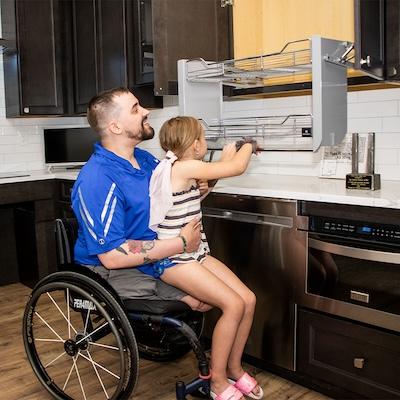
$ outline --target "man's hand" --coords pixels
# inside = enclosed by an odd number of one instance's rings
[[[208,192],[209,188],[208,181],[203,179],[198,179],[197,182],[199,189],[200,193],[202,196],[206,194]]]
[[[186,252],[193,252],[197,250],[200,244],[201,237],[200,228],[200,221],[198,218],[194,218],[181,229],[180,236],[183,236],[185,239],[187,244],[186,247]]]

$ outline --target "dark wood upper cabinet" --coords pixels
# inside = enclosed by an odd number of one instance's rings
[[[34,115],[72,115],[86,112],[87,104],[92,97],[101,91],[120,86],[129,87],[137,96],[145,107],[162,107],[162,99],[154,97],[153,82],[153,57],[151,0],[1,0],[2,9],[3,35],[16,45],[4,55],[7,116]]]
[[[120,86],[129,86],[127,74],[128,61],[127,56],[126,1],[102,0],[72,0],[73,39],[75,96],[75,113],[85,112],[89,100],[98,92]]]
[[[232,11],[230,6],[221,6],[221,0],[152,0],[153,14],[154,60],[154,90],[157,95],[177,94],[177,60],[182,59],[201,58],[212,61],[218,61],[232,58],[233,53],[232,28]]]
[[[95,44],[96,42],[96,13],[94,1],[86,1],[72,0],[72,9],[73,54],[74,64],[74,111],[77,113],[82,113],[86,111],[86,106],[93,95],[99,92],[98,77],[98,67],[96,57],[97,52]]]
[[[151,0],[72,0],[72,12],[74,67],[74,113],[85,113],[89,100],[98,92],[121,86],[128,87],[134,92],[145,107],[159,106],[160,102],[153,96],[152,46],[151,17]]]
[[[63,39],[64,32],[63,25],[62,2],[58,0],[20,0],[16,1],[8,0],[2,2],[2,20],[7,30],[2,34],[13,42],[14,46],[10,47],[4,55],[4,66],[6,101],[7,107],[7,116],[30,115],[46,114],[64,114],[64,101],[65,91],[63,79],[63,65],[64,53]]]
[[[355,63],[357,68],[373,76],[389,81],[396,81],[400,80],[400,2],[397,0],[355,0],[355,46],[356,52]]]

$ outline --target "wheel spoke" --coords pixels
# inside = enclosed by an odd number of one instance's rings
[[[80,357],[81,356],[90,362],[91,362],[95,365],[108,373],[118,379],[120,379],[120,376],[117,375],[101,365],[93,360],[90,359],[80,352],[79,353]]]
[[[37,341],[48,342],[60,342],[64,343],[64,340],[60,339],[56,339],[40,338],[36,338],[33,340]]]
[[[70,369],[69,373],[67,377],[62,390],[64,391],[69,381],[71,375],[74,368],[74,364],[78,356],[77,354],[76,356],[74,356],[72,361],[72,365]]]
[[[89,342],[90,345],[102,347],[115,350],[119,350],[119,348],[117,347],[103,344],[94,342]]]
[[[71,332],[70,327],[71,329],[70,318],[70,313],[69,296],[69,288],[66,288],[66,300],[67,312],[67,316],[68,334],[68,338],[71,339]],[[74,328],[75,334],[76,332]]]
[[[44,366],[46,368],[56,361],[57,360],[62,356],[67,353],[65,351],[63,352],[54,359],[48,363]]]
[[[64,342],[64,341],[60,335],[49,325],[39,313],[35,311],[35,315],[37,315],[44,324],[55,334],[58,338]]]
[[[49,297],[55,306],[66,321],[68,325],[68,336],[69,340],[71,338],[71,334],[70,329],[72,328],[76,334],[77,332],[70,322],[69,307],[69,303],[68,298],[69,300],[68,293],[68,287],[67,289],[67,300],[68,314],[68,318],[66,317],[64,313],[60,308],[53,298],[50,294],[51,293],[47,292],[48,297]]]
[[[107,399],[109,399],[109,396],[102,381],[96,366],[91,356],[89,351],[86,351],[91,362],[97,377],[104,392]]]
[[[75,343],[78,345],[83,341],[85,340],[95,333],[99,330],[108,325],[110,323],[106,322],[100,326],[90,333],[82,338],[78,341]]]
[[[76,362],[77,358],[76,357],[73,361],[75,369],[79,382],[82,392],[84,399],[86,400],[86,396],[85,393],[81,379],[78,368],[77,367]],[[79,351],[77,355],[81,354],[80,353]]]
[[[87,312],[85,324],[84,329],[84,333],[82,334],[86,335],[87,329],[87,327],[88,323],[91,310],[89,309]]]

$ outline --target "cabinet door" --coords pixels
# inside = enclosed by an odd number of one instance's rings
[[[85,112],[89,101],[98,91],[98,73],[96,57],[96,21],[95,0],[72,0],[72,7],[73,42],[74,58],[74,110],[77,114]]]
[[[355,11],[356,59],[355,63],[357,68],[381,78],[384,78],[385,49],[385,24],[384,20],[385,10],[385,0],[355,0]]]
[[[396,81],[400,80],[400,3],[396,0],[355,0],[356,34],[356,57],[355,61],[357,68],[383,79]]]
[[[130,86],[149,84],[153,85],[154,78],[153,67],[154,54],[153,49],[152,11],[152,0],[134,0],[131,4],[129,2],[127,11],[128,23],[127,22],[128,34],[128,53],[129,59],[135,61],[129,63],[130,70],[129,81]]]
[[[20,103],[21,114],[63,114],[63,87],[62,66],[63,62],[62,27],[62,8],[59,0],[16,0],[17,45],[19,54]]]
[[[314,381],[319,380],[356,394],[353,398],[388,399],[400,399],[400,342],[398,333],[385,331],[307,310],[299,310],[298,317],[298,340],[297,369],[299,373],[309,375]],[[337,398],[349,398],[341,396]]]
[[[96,40],[97,48],[98,66],[99,90],[101,91],[120,86],[127,86],[127,55],[126,50],[127,46],[126,27],[126,20],[125,16],[126,4],[126,0],[97,0],[97,36]]]
[[[73,0],[72,18],[73,22],[74,71],[75,91],[75,112],[80,113],[86,111],[87,104],[92,97],[101,91],[121,86],[127,86],[126,24],[125,13],[126,0]]]
[[[156,95],[177,94],[177,60],[182,59],[200,58],[213,61],[229,59],[232,55],[231,47],[231,6],[221,7],[221,0],[153,0],[153,26],[154,48],[154,86]]]

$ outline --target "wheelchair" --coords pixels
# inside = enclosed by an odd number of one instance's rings
[[[111,286],[98,274],[84,267],[72,263],[73,246],[77,235],[77,221],[73,219],[58,219],[56,223],[56,238],[59,270],[41,279],[33,289],[26,306],[23,318],[23,340],[27,357],[37,378],[50,394],[57,399],[91,400],[104,399],[128,399],[137,385],[139,370],[139,356],[156,361],[168,361],[176,359],[193,349],[198,362],[199,376],[186,384],[181,381],[176,383],[176,400],[184,400],[188,394],[194,397],[210,398],[210,373],[208,360],[199,339],[203,328],[204,317],[202,313],[192,311],[185,303],[178,301],[142,300],[122,300]]]

